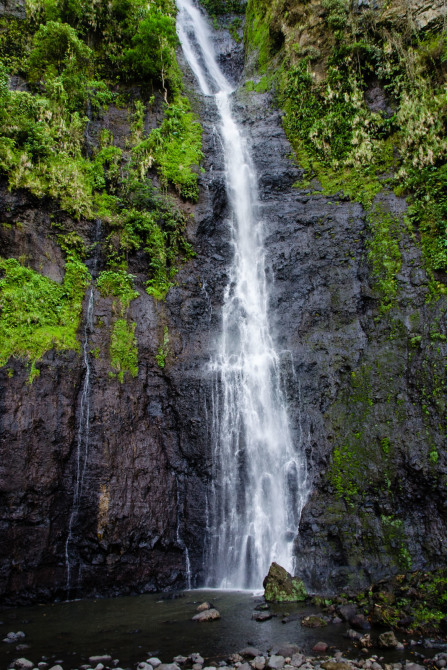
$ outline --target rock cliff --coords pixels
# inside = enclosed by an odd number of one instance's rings
[[[0,371],[0,505],[1,509],[0,590],[4,602],[179,588],[202,583],[208,488],[210,483],[210,423],[212,378],[206,366],[218,342],[223,294],[232,252],[225,220],[227,210],[222,161],[214,126],[216,112],[211,101],[196,99],[193,105],[203,121],[204,158],[198,205],[181,205],[188,214],[187,235],[197,255],[182,266],[163,302],[144,292],[148,260],[147,252],[129,253],[128,267],[139,295],[128,307],[138,345],[138,376],[110,377],[110,333],[118,309],[113,297],[104,297],[93,283],[91,303],[86,290],[78,335],[80,351],[48,351],[39,363],[40,374],[30,383],[28,366],[12,357]],[[282,364],[295,444],[306,453],[313,491],[303,513],[295,548],[297,573],[311,590],[325,591],[361,587],[382,576],[413,568],[432,568],[446,561],[447,473],[445,455],[445,356],[447,352],[446,296],[430,292],[431,276],[425,271],[418,236],[403,223],[407,202],[385,186],[373,201],[387,215],[401,260],[395,276],[396,298],[385,311],[370,257],[374,223],[366,207],[340,190],[330,196],[317,180],[303,183],[304,167],[290,157],[292,151],[273,92],[242,85],[235,95],[235,107],[252,147],[266,231],[271,320]],[[64,275],[64,261],[53,220],[75,229],[93,249],[87,263],[94,280],[105,266],[103,245],[108,225],[84,219],[74,223],[51,198],[39,198],[22,189],[9,191],[3,179],[0,195],[1,212],[0,243],[3,257],[25,258],[30,268],[60,283]],[[255,71],[252,51],[243,76],[241,48],[223,31],[217,45],[229,73],[242,81]],[[102,127],[113,128],[116,144],[124,146],[131,132],[128,117],[112,105],[90,130],[97,139]],[[281,46],[292,29],[273,23],[272,32]],[[185,67],[186,84],[193,90],[193,82]],[[289,24],[296,7],[290,2]]]

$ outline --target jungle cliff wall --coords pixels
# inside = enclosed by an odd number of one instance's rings
[[[284,110],[283,125],[295,151],[295,162],[302,170],[293,201],[273,222],[270,250],[275,281],[273,301],[281,346],[293,353],[296,379],[300,382],[301,414],[307,426],[307,448],[314,489],[303,512],[295,547],[296,571],[314,591],[327,592],[360,588],[391,574],[440,566],[445,560],[446,526],[445,395],[446,387],[445,210],[445,117],[437,102],[445,99],[444,8],[423,3],[348,3],[325,0],[321,2],[248,3],[246,30],[248,95],[256,97],[274,84],[277,102]]]
[[[215,108],[195,95],[193,79],[182,63],[190,103],[203,122],[203,158],[189,156],[192,169],[186,181],[173,169],[171,131],[194,147],[194,119],[179,97],[177,75],[171,71],[167,114],[161,77],[144,86],[130,56],[122,66],[131,69],[106,104],[89,107],[103,89],[96,82],[75,111],[86,116],[78,148],[70,146],[67,155],[78,163],[70,174],[85,176],[78,193],[58,188],[35,168],[39,162],[63,170],[39,146],[19,133],[12,138],[33,167],[3,143],[0,242],[2,259],[21,259],[18,265],[2,263],[2,319],[12,313],[24,333],[44,333],[24,342],[6,319],[10,355],[1,369],[1,523],[0,590],[4,601],[180,588],[201,583],[210,467],[211,378],[206,368],[218,341],[223,295],[231,256],[222,160],[215,134]],[[441,225],[443,200],[443,150],[438,141],[443,117],[423,107],[429,134],[417,131],[418,111],[397,119],[404,93],[388,94],[390,81],[403,76],[399,59],[391,73],[379,16],[394,40],[405,31],[391,16],[399,7],[355,9],[343,5],[292,2],[248,3],[245,71],[234,103],[252,146],[267,237],[272,323],[281,358],[295,444],[306,452],[313,491],[303,513],[296,545],[297,571],[311,589],[324,591],[360,587],[384,575],[417,567],[431,568],[445,561],[446,526],[445,401],[446,327]],[[53,72],[22,68],[39,25],[31,24],[28,42],[22,44],[20,17],[15,31],[3,30],[2,56],[10,52],[8,90],[39,96],[46,85],[53,120],[62,114]],[[436,60],[430,95],[419,93],[442,109],[443,61],[438,18],[421,7],[415,33],[424,43],[422,65]],[[110,39],[110,52],[118,59],[116,42],[66,16],[94,48],[108,87],[115,66],[101,50],[101,40]],[[220,59],[235,80],[242,75],[242,50],[225,29],[219,33]],[[351,16],[371,41],[354,34],[349,53],[340,52],[341,29]],[[425,178],[419,183],[407,166],[422,145],[424,156],[417,169]],[[50,316],[39,308],[41,296],[53,296],[55,307]],[[58,75],[67,91],[73,84],[65,66]],[[416,128],[418,147],[398,129]],[[79,68],[84,68],[85,51],[68,33],[79,54]],[[363,26],[363,17],[379,29],[372,35]],[[409,174],[392,183],[402,165]],[[401,48],[413,48],[413,31]],[[14,285],[24,288],[19,301],[14,290]],[[64,123],[77,124],[75,117],[64,116]],[[435,163],[423,163],[430,150]]]

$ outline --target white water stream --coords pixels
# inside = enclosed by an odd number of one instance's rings
[[[214,97],[220,118],[220,132],[224,152],[227,190],[232,212],[229,222],[234,253],[224,300],[221,341],[218,354],[211,364],[216,380],[213,402],[213,488],[209,506],[209,531],[207,566],[207,586],[223,588],[260,588],[272,560],[292,571],[292,544],[297,531],[301,511],[307,496],[305,457],[299,455],[292,441],[286,404],[281,388],[280,362],[270,334],[268,288],[266,282],[264,232],[259,210],[256,174],[250,156],[249,147],[232,113],[231,98],[232,88],[216,61],[212,33],[202,13],[191,0],[177,0],[178,9],[177,28],[183,51],[204,95]]]

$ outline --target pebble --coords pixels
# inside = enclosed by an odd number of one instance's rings
[[[162,663],[160,659],[156,657],[150,657],[152,658],[148,658],[146,662],[154,668],[156,668],[162,664],[160,663]],[[176,662],[175,660],[174,658],[174,662]]]
[[[32,670],[34,667],[34,663],[28,659],[22,657],[17,659],[13,662],[12,667],[13,668],[17,670]]]
[[[266,662],[266,660],[262,655],[258,655],[252,660],[251,665],[254,669],[255,670],[264,670]]]
[[[262,612],[257,612],[253,613],[252,618],[254,620],[261,622],[269,620],[273,617],[273,614],[269,611],[260,611]]]
[[[63,670],[62,666],[58,664],[56,665],[51,667],[49,670]]]
[[[184,656],[180,655],[177,656],[173,658],[173,662],[178,664],[181,665],[182,665],[187,662],[188,658]],[[158,661],[160,659],[154,659]],[[159,665],[161,662],[157,664]]]
[[[112,660],[112,656],[108,655],[97,655],[89,657],[88,661],[89,661],[90,665],[95,666],[99,664],[109,664]]]
[[[324,642],[320,641],[312,648],[313,651],[317,653],[322,653],[326,652],[328,648],[328,644]]]
[[[188,656],[188,657],[192,662],[194,664],[199,664],[203,665],[204,663],[204,658],[198,653],[193,653]]]
[[[139,670],[153,670],[153,666],[150,664],[146,662],[140,662],[137,667],[138,669]]]
[[[281,655],[272,655],[268,660],[268,667],[272,670],[280,670],[283,668],[285,661],[284,657]]]

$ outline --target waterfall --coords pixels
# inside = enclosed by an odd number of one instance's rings
[[[83,366],[85,371],[80,400],[78,429],[76,441],[75,462],[75,475],[72,502],[69,519],[67,536],[65,544],[66,593],[68,598],[73,585],[72,580],[72,573],[74,568],[78,567],[78,579],[80,572],[80,566],[74,555],[76,546],[76,539],[73,533],[74,527],[78,518],[89,454],[90,434],[90,401],[91,389],[90,336],[94,329],[93,319],[94,297],[94,283],[92,280],[89,290],[84,328],[83,332],[82,355]],[[98,244],[101,233],[101,221],[96,219],[94,254],[90,264],[92,277],[96,278],[98,259]]]
[[[285,400],[281,387],[280,361],[271,336],[269,324],[269,299],[265,268],[264,228],[258,203],[257,178],[251,159],[249,146],[232,112],[231,98],[232,87],[218,66],[212,44],[212,33],[200,10],[189,0],[177,0],[178,9],[177,28],[183,51],[204,96],[213,96],[219,113],[221,135],[225,162],[226,184],[231,210],[229,222],[233,251],[233,259],[224,298],[221,339],[216,356],[210,365],[215,378],[212,421],[213,479],[209,507],[209,531],[207,557],[207,585],[222,588],[260,588],[272,560],[292,571],[292,546],[307,493],[305,460],[293,443]]]

